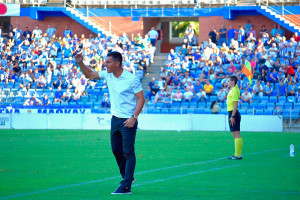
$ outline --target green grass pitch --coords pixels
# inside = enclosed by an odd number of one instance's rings
[[[0,130],[0,199],[59,200],[130,199],[130,200],[151,199],[157,200],[162,199],[180,200],[185,199],[286,199],[300,199],[300,133],[241,132],[244,142],[243,155],[243,160],[227,160],[223,158],[234,154],[234,141],[230,132],[163,131],[138,131],[136,141],[136,148],[137,164],[135,174],[136,181],[132,188],[133,195],[118,196],[110,194],[118,185],[121,180],[110,146],[109,131],[67,130]],[[295,146],[295,157],[289,157],[289,147],[292,142]]]

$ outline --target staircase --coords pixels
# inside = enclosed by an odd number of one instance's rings
[[[105,31],[100,25],[90,18],[87,17],[77,9],[75,8],[67,7],[65,8],[67,9],[63,10],[64,14],[65,14],[79,23],[96,34],[100,33],[103,34],[105,33]]]
[[[292,32],[299,32],[300,30],[300,23],[299,23],[295,20],[288,16],[292,16],[294,15],[284,16],[279,14],[269,7],[265,6],[258,6],[257,11],[264,15],[270,19],[277,23],[283,27],[291,31]]]
[[[156,54],[154,58],[154,63],[152,64],[151,65],[149,69],[149,75],[146,75],[142,80],[141,85],[142,83],[144,93],[146,93],[147,89],[148,89],[148,85],[149,83],[154,76],[155,80],[158,80],[160,76],[160,72],[161,68],[164,64],[167,59],[167,53],[158,53],[160,54]]]

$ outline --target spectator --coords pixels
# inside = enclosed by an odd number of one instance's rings
[[[32,32],[32,36],[34,41],[39,41],[40,37],[41,39],[42,33],[42,31],[43,30],[39,29],[39,25],[36,25],[36,27]]]
[[[218,114],[220,110],[220,108],[218,104],[218,101],[213,101],[211,104],[210,108],[212,112],[212,114]]]
[[[212,43],[217,44],[217,37],[218,33],[213,26],[212,29],[209,33],[209,38],[210,38]]]
[[[251,26],[253,29],[253,25],[250,23],[250,19],[248,19],[246,24],[244,26],[245,32],[247,33],[251,30]]]
[[[253,102],[251,93],[249,93],[247,89],[242,93],[242,94],[240,98],[241,100],[240,99],[239,103],[252,103]]]
[[[295,96],[295,92],[297,91],[297,86],[295,84],[295,80],[292,80],[291,84],[289,85],[287,89],[288,93],[288,96]]]
[[[181,102],[182,100],[183,95],[180,90],[181,89],[177,89],[177,92],[174,94],[173,99],[174,102]]]
[[[237,35],[235,35],[237,31],[238,30],[234,29],[230,24],[228,31],[227,30],[228,43],[232,41],[232,39],[235,39],[235,36]]]
[[[165,98],[163,100],[164,105],[165,103],[166,108],[171,108],[172,106],[172,101],[171,94],[167,94]]]
[[[221,24],[221,30],[220,28],[218,35],[219,33],[219,45],[220,47],[223,43],[227,44],[227,40],[226,36],[227,30],[224,25],[225,24]]]
[[[68,26],[67,25],[65,32],[64,30],[63,34],[66,39],[68,35],[72,37],[73,35],[72,31],[70,30]]]
[[[255,85],[254,84],[253,89],[252,93],[253,91],[253,96],[259,95],[261,98],[263,95],[263,87],[260,83],[260,81],[257,81]]]
[[[24,103],[23,105],[26,106],[37,106],[42,104],[40,100],[38,99],[33,95],[32,94],[31,98],[27,99]]]
[[[154,103],[161,102],[162,102],[165,96],[166,96],[166,91],[165,93],[164,88],[160,88],[160,91],[156,93],[154,101]]]
[[[279,96],[283,96],[287,97],[288,96],[287,89],[286,85],[282,83],[284,82],[280,81],[280,85],[279,85],[277,94],[277,98],[279,98]]]
[[[71,102],[79,102],[81,96],[77,88],[75,88],[71,98]]]
[[[222,88],[221,88],[219,92],[218,91],[217,96],[218,102],[225,102],[226,98],[227,98],[227,94],[225,90]]]
[[[267,82],[265,86],[264,85],[264,90],[263,91],[266,96],[271,96],[273,91],[273,88],[271,84],[269,83],[271,82]]]
[[[71,101],[72,93],[71,93],[69,88],[67,88],[65,92],[63,94],[62,100],[66,102],[70,102]]]
[[[61,88],[59,85],[58,89],[54,94],[54,102],[62,102],[63,98],[63,91],[62,93]]]
[[[191,102],[192,99],[194,95],[192,91],[188,88],[187,88],[183,95],[183,100],[187,102]]]
[[[106,93],[104,93],[104,96],[101,102],[101,107],[104,108],[110,108],[110,99],[108,98],[108,94]]]
[[[149,30],[148,35],[150,39],[152,45],[154,48],[156,44],[156,40],[157,40],[159,35],[158,34],[158,33],[153,26],[150,31]]]
[[[213,90],[214,88],[212,84],[211,85],[209,81],[206,81],[206,84],[204,86],[204,90],[206,93],[206,95],[211,96],[213,94]]]
[[[41,105],[44,106],[45,106],[45,107],[50,105],[50,101],[48,97],[48,95],[44,95],[43,100],[42,98]]]
[[[207,98],[206,93],[202,88],[200,88],[198,93],[196,95],[197,99],[198,97],[198,102],[205,102]]]
[[[43,74],[42,75],[41,74],[36,82],[36,88],[39,89],[44,89],[45,88],[47,84],[47,80],[45,78]]]

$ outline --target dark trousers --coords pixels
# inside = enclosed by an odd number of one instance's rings
[[[119,117],[112,116],[111,125],[111,143],[112,151],[119,167],[120,173],[123,179],[121,182],[121,186],[131,188],[132,180],[133,182],[134,176],[133,178],[136,162],[135,151],[134,147],[137,127],[137,121],[133,128],[129,128],[124,126],[124,122],[128,119],[126,118],[117,118]]]

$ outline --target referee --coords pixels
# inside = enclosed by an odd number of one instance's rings
[[[228,79],[228,85],[230,89],[230,90],[227,97],[227,106],[229,122],[230,131],[232,132],[235,142],[235,154],[230,157],[228,157],[228,159],[235,160],[241,160],[242,158],[242,149],[243,143],[240,132],[240,128],[241,116],[237,108],[238,108],[238,102],[240,95],[240,91],[237,84],[237,77],[235,76],[230,76]]]
[[[118,165],[123,180],[121,182],[119,187],[113,192],[110,194],[131,194],[131,186],[134,179],[134,171],[136,163],[135,151],[134,147],[137,127],[138,123],[137,119],[143,107],[145,100],[142,87],[139,78],[132,74],[122,68],[122,55],[118,52],[110,52],[107,56],[105,63],[107,70],[96,72],[87,67],[83,62],[83,57],[81,53],[78,53],[74,58],[87,78],[94,79],[103,79],[107,81],[111,102],[111,111],[112,115],[111,124],[111,142],[112,150]]]

